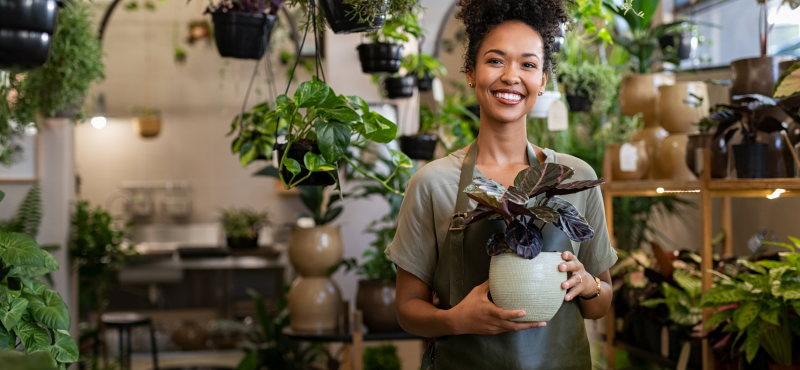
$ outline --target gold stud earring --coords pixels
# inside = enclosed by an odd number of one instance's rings
[[[542,96],[543,95],[543,91],[539,91],[541,92],[538,92],[538,96]]]
[[[473,88],[474,87],[473,83],[469,82],[471,83],[468,83],[470,88]]]

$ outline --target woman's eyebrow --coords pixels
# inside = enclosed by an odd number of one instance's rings
[[[490,53],[495,53],[505,57],[506,53],[504,51],[496,49],[491,49],[484,53],[484,56]],[[542,59],[535,53],[523,53],[522,56],[524,58],[530,57],[534,57],[540,60]]]

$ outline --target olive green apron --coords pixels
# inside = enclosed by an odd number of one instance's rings
[[[489,369],[591,369],[590,349],[582,315],[576,301],[565,301],[557,313],[544,328],[537,328],[516,332],[508,332],[496,335],[465,335],[447,336],[436,338],[430,354],[432,358],[432,369],[440,370]],[[463,162],[455,210],[444,244],[439,251],[433,289],[439,300],[439,309],[449,309],[458,304],[472,289],[489,279],[490,256],[486,253],[486,244],[492,234],[505,231],[506,227],[502,220],[483,220],[464,228],[463,224],[470,200],[463,191],[471,182],[478,151],[477,142],[473,142]],[[573,252],[571,242],[560,229],[551,225],[543,228],[544,247],[542,251]],[[539,162],[529,149],[529,164]]]

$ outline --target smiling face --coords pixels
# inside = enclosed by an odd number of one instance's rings
[[[544,91],[548,75],[543,71],[544,59],[544,48],[542,38],[538,32],[524,23],[516,21],[508,21],[499,25],[486,34],[478,51],[475,66],[466,73],[468,83],[475,88],[477,100],[481,108],[481,121],[490,120],[497,123],[524,122],[525,116],[533,107],[540,91]]]

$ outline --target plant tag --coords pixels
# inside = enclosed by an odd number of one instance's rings
[[[272,162],[272,166],[276,168],[279,168],[280,164],[279,161],[277,148],[273,150]]]
[[[667,358],[669,357],[669,331],[667,327],[668,326],[662,326],[661,337],[661,356]]]
[[[684,341],[681,350],[679,358],[677,365],[676,370],[686,370],[688,365],[689,358],[691,353],[691,346],[690,341]]]
[[[703,148],[701,147],[697,147],[699,148],[695,148],[694,164],[696,173],[702,173],[703,171]]]
[[[547,117],[547,125],[549,131],[562,131],[567,130],[568,126],[568,110],[564,102],[560,100],[555,100],[550,106],[548,110]]]
[[[619,153],[620,167],[621,172],[637,172],[638,152],[636,147],[629,143],[626,143],[621,145]]]

